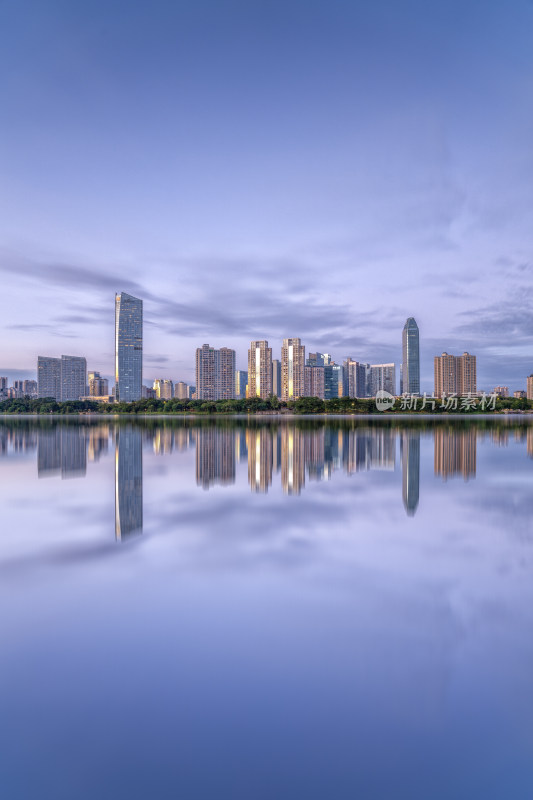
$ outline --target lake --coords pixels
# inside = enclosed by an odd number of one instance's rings
[[[527,418],[248,418],[106,418],[0,418],[0,788],[6,800],[208,799],[235,800],[419,800],[532,800],[533,784],[533,426]]]

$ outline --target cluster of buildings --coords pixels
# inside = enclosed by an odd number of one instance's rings
[[[273,352],[267,340],[252,341],[248,350],[247,370],[237,370],[236,365],[236,351],[228,347],[214,348],[207,343],[196,349],[195,386],[162,378],[155,380],[152,387],[143,385],[143,301],[124,292],[115,295],[115,385],[110,393],[107,379],[98,372],[88,372],[85,357],[64,355],[57,357],[38,356],[37,381],[15,381],[13,388],[7,386],[7,378],[0,377],[0,399],[25,396],[55,399],[59,401],[90,399],[105,402],[130,402],[147,398],[216,401],[249,398],[267,398],[273,395],[286,402],[304,397],[316,397],[327,400],[340,397],[373,398],[380,391],[396,394],[420,395],[420,346],[418,325],[413,317],[408,318],[402,331],[402,356],[398,394],[395,363],[374,364],[348,357],[341,363],[337,363],[330,354],[315,352],[307,354],[300,338],[284,338],[279,358],[273,358]],[[434,358],[434,397],[454,395],[478,395],[476,357],[466,352],[459,356],[444,353]],[[533,374],[527,378],[527,391],[515,391],[513,396],[533,399]],[[509,396],[509,387],[497,386],[493,392],[503,397]]]

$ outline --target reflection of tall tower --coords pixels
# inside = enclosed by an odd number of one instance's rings
[[[408,516],[414,516],[419,502],[420,462],[420,430],[413,431],[405,430],[400,441],[402,466],[402,493],[404,505]]]
[[[284,425],[281,430],[281,463],[282,483],[283,491],[288,494],[299,494],[302,488],[305,484],[304,438],[301,430],[292,425]]]
[[[272,436],[269,427],[265,426],[257,429],[247,430],[246,436],[248,455],[248,476],[250,487],[252,491],[266,493],[272,482]]]
[[[455,431],[436,427],[434,434],[434,469],[435,475],[441,475],[444,480],[461,472],[465,480],[476,475],[476,432],[474,428],[464,431]]]
[[[117,540],[122,540],[142,531],[143,522],[142,471],[142,440],[140,431],[129,427],[117,429],[115,448],[115,531]]]
[[[232,429],[219,429],[215,427],[201,427],[196,430],[196,483],[206,489],[215,484],[229,485],[235,482],[235,436]]]

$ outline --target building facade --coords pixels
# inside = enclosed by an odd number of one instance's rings
[[[243,370],[235,370],[235,399],[246,399],[246,390],[248,382],[248,372]]]
[[[272,350],[268,346],[268,340],[260,340],[251,342],[248,352],[248,398],[259,397],[265,399],[269,397],[272,393]]]
[[[367,391],[369,397],[375,397],[378,391],[386,391],[392,395],[396,394],[395,363],[390,363],[386,364],[374,364],[369,366]]]
[[[368,397],[368,377],[370,368],[369,364],[356,361],[349,357],[344,363],[344,395],[355,398],[364,398]]]
[[[205,343],[201,348],[196,349],[196,397],[201,400],[212,401],[235,398],[235,351],[225,347],[218,350]]]
[[[87,368],[86,359],[83,357],[70,356],[62,355],[60,367],[60,383],[61,401],[73,401],[78,400],[86,395],[87,375]]]
[[[272,362],[272,394],[281,399],[281,361],[278,359],[274,359]]]
[[[99,372],[92,371],[88,373],[88,396],[93,397],[101,397],[109,395],[109,389],[108,380],[102,377]]]
[[[172,399],[174,393],[174,389],[172,380],[166,379],[156,379],[153,384],[153,388],[157,399]]]
[[[131,402],[141,399],[142,395],[143,324],[143,301],[123,292],[115,295],[115,398],[117,402]]]
[[[465,352],[462,356],[455,356],[445,353],[434,358],[434,393],[436,397],[453,394],[461,395],[476,394],[477,390],[476,357]]]
[[[325,384],[324,380],[325,376],[325,370],[324,366],[314,366],[306,365],[304,378],[305,382],[305,397],[316,397],[321,399],[325,399]]]
[[[528,375],[527,380],[526,393],[528,401],[529,400],[533,400],[533,374],[529,376]]]
[[[175,384],[174,389],[174,397],[181,400],[188,400],[188,386],[184,381],[180,381]]]
[[[284,401],[294,400],[305,395],[305,348],[301,343],[300,338],[287,338],[283,340],[281,352],[281,399]]]
[[[420,364],[419,341],[419,331],[415,318],[409,317],[404,326],[402,336],[402,359],[400,383],[400,394],[406,393],[411,394],[420,394]]]
[[[61,359],[58,358],[38,356],[37,368],[38,386],[38,398],[52,398],[59,401],[61,397]]]

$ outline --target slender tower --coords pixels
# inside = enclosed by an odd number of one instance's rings
[[[115,295],[115,402],[132,402],[142,398],[142,361],[143,339],[143,301],[123,292]]]
[[[404,326],[402,336],[402,354],[401,377],[400,393],[415,394],[420,394],[420,366],[419,343],[419,331],[415,318],[409,317]]]

